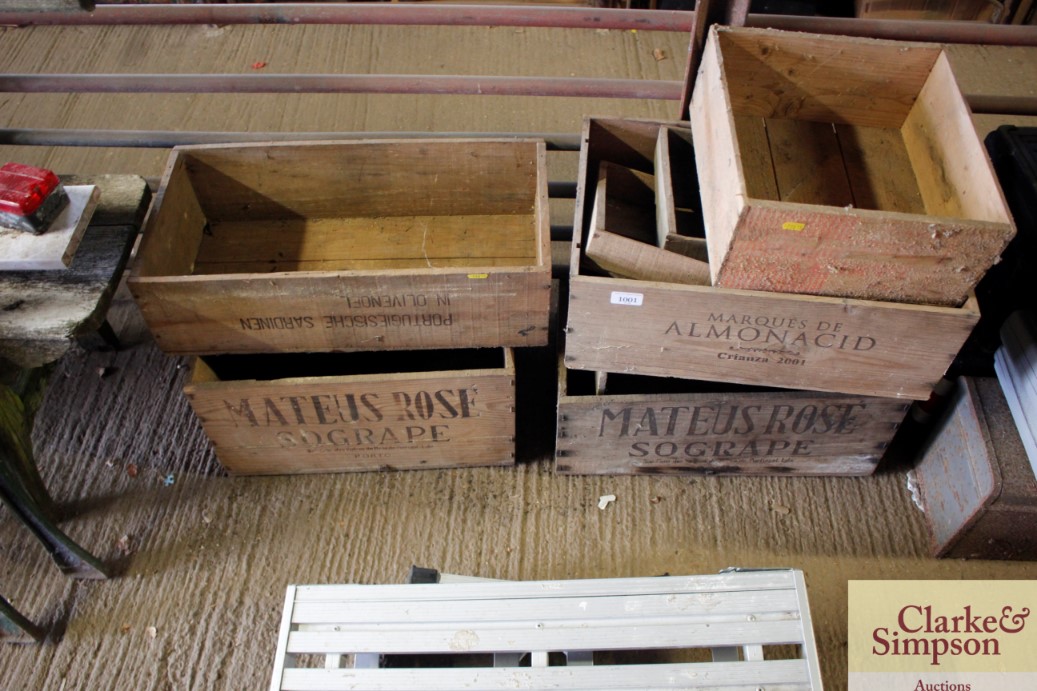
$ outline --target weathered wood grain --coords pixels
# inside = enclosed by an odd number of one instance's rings
[[[187,147],[174,151],[128,283],[157,342],[166,352],[199,354],[256,352],[519,346],[546,344],[551,261],[544,143],[532,140],[438,140]]]
[[[303,376],[271,378],[268,368],[252,373],[222,379],[202,360],[198,361],[185,391],[221,463],[233,474],[282,474],[455,467],[510,464],[514,463],[515,406],[515,374],[511,351],[503,349],[498,368],[437,371],[437,355],[424,356],[428,371],[393,372],[392,365],[415,354],[386,355],[386,372],[339,376]]]
[[[83,181],[98,184],[101,196],[94,223],[87,228],[71,265],[63,271],[25,271],[0,273],[0,356],[22,367],[35,367],[60,358],[80,336],[97,330],[102,323],[116,286],[128,259],[138,228],[130,222],[101,225],[98,220],[129,220],[151,201],[146,182],[138,176],[104,176]],[[110,214],[107,200],[136,198],[135,212],[128,215]],[[124,203],[118,203],[125,211],[130,210]]]
[[[734,475],[868,475],[875,470],[907,410],[908,403],[894,399],[793,391],[700,393],[702,383],[688,382],[684,392],[666,380],[645,377],[637,378],[638,392],[613,395],[580,386],[563,363],[559,369],[558,436],[556,451],[556,471],[565,474],[701,474]]]
[[[714,286],[946,306],[960,306],[983,275],[996,261],[1016,231],[981,142],[975,135],[968,109],[940,47],[861,39],[741,29],[717,29],[711,34],[692,105],[692,124]]]
[[[590,276],[577,270],[571,277],[565,360],[570,369],[663,376],[894,398],[925,399],[944,373],[979,318],[975,300],[970,298],[962,307],[954,308],[667,284]],[[587,142],[582,155],[575,219],[585,218],[590,199],[578,193],[588,189],[589,161],[600,160],[594,126],[588,122],[583,133]],[[637,136],[627,143],[651,154],[654,143]],[[589,230],[586,225],[574,236],[573,253],[580,256],[584,248],[574,240]],[[621,133],[621,128],[613,122],[609,138]]]

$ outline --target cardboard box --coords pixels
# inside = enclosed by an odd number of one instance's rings
[[[362,140],[341,142],[198,146],[175,148],[150,215],[129,285],[159,346],[167,352],[194,354],[527,346],[546,344],[550,285],[550,239],[544,142],[531,140]]]
[[[218,459],[231,474],[282,474],[509,465],[514,464],[515,378],[512,350],[496,349],[335,354],[219,356],[195,359],[185,393],[214,447]]]
[[[659,128],[676,123],[589,118],[584,126],[574,225],[564,363],[571,369],[648,375],[894,398],[927,399],[980,317],[973,297],[961,308],[924,306],[629,280],[595,275],[582,254],[590,219],[588,190],[594,190],[599,162],[606,161],[651,173]]]
[[[959,307],[1015,234],[1011,216],[946,56],[939,46],[766,30],[713,27],[705,47],[690,110],[714,286]]]
[[[777,390],[765,391],[679,379],[581,372],[559,366],[558,429],[555,471],[564,474],[659,474],[843,476],[867,476],[875,470],[910,405],[902,400],[813,392]]]
[[[960,378],[948,411],[914,471],[919,501],[930,530],[932,555],[942,557],[994,559],[1037,559],[1037,482],[1004,396],[995,378]]]

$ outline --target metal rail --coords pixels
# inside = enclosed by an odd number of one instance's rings
[[[0,92],[39,93],[59,92],[64,93],[360,93],[577,97],[586,98],[627,98],[673,100],[679,98],[684,84],[680,81],[586,78],[354,74],[347,75],[329,74],[0,74]]]
[[[548,151],[580,151],[580,136],[576,134],[534,132],[429,132],[425,131],[341,132],[265,132],[165,131],[82,129],[0,128],[0,145],[99,147],[160,148],[188,145],[282,141],[315,141],[361,139],[423,139],[431,137],[452,139],[471,138],[510,139],[540,138],[546,142]]]
[[[627,29],[690,32],[694,12],[683,11],[637,10],[571,7],[491,6],[339,3],[300,4],[279,3],[258,5],[115,5],[97,6],[93,12],[0,12],[0,24],[20,26],[65,25],[284,24],[350,24],[547,27],[563,28]]]

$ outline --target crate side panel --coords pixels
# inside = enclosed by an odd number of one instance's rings
[[[287,219],[212,223],[200,246],[194,274],[257,273],[296,270],[373,270],[403,268],[439,268],[453,266],[535,266],[538,254],[536,225],[532,214],[515,215],[443,216],[402,216],[371,218],[335,218]]]
[[[160,189],[153,202],[144,227],[142,240],[132,271],[130,286],[134,277],[141,276],[173,276],[191,273],[208,222],[188,178],[183,157],[173,153]]]
[[[1007,225],[949,220],[873,211],[758,201],[748,207],[714,283],[717,287],[948,306],[962,305],[975,284],[998,259],[1006,241]]]
[[[705,48],[690,107],[690,119],[703,217],[706,233],[712,279],[716,280],[747,198],[744,168],[735,137],[735,125],[726,84],[723,77],[721,58],[714,29]]]
[[[1010,213],[985,149],[975,130],[969,109],[960,91],[946,55],[942,54],[902,128],[903,135],[928,213],[932,215],[986,221],[1004,225],[1003,243],[1007,243],[1014,234]]]
[[[532,212],[540,167],[535,142],[441,140],[437,141],[374,141],[200,146],[183,149],[194,186],[208,216],[214,220],[245,220],[274,218],[511,213]]]
[[[945,371],[978,318],[971,301],[962,309],[934,308],[767,293],[758,293],[581,277],[572,278],[565,360],[568,368],[634,373],[888,397],[926,399]]]
[[[559,400],[559,427],[556,468],[560,472],[576,474],[686,474],[765,475],[868,475],[874,470],[906,412],[907,404],[901,400],[798,392],[616,396],[569,396]]]
[[[372,275],[317,273],[300,275],[277,274],[164,281],[140,281],[137,287],[138,304],[160,348],[169,353],[197,354],[481,347],[546,345],[551,281],[545,271],[493,271],[486,273],[430,273],[426,275],[388,272]]]
[[[387,375],[384,379],[318,378],[261,382],[243,381],[188,387],[188,397],[221,462],[234,473],[287,473],[508,464],[514,462],[514,376],[458,372],[429,376]]]
[[[723,59],[724,71],[734,110],[737,114],[882,127],[900,127],[941,51],[937,47],[906,43],[767,30],[731,29],[718,32]]]

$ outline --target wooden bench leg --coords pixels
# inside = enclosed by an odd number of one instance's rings
[[[4,598],[0,596],[0,640],[7,642],[38,642],[44,639],[44,633],[40,628],[22,615]]]

